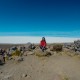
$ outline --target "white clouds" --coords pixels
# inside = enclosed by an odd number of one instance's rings
[[[28,36],[0,36],[0,43],[17,43],[17,44],[21,43],[25,43],[29,42],[34,43],[39,43],[42,37]],[[72,41],[76,40],[80,39],[80,38],[75,38],[61,37],[45,37],[48,44],[49,43],[56,43],[69,42],[74,42]]]

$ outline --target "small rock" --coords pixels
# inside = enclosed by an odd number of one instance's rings
[[[4,76],[5,77],[1,80],[11,80],[11,75],[8,75]]]
[[[46,56],[51,56],[52,55],[51,52],[46,51],[45,57]]]
[[[25,53],[22,55],[27,56],[27,52],[23,52]]]
[[[32,55],[35,54],[34,52],[30,52],[26,54]]]
[[[2,72],[1,70],[0,74],[4,73]]]
[[[4,62],[3,57],[4,56],[0,55],[0,65],[3,65]]]
[[[29,76],[28,74],[27,78],[31,78],[30,74]]]
[[[7,59],[11,60],[14,58],[10,57]]]
[[[22,77],[27,77],[27,74],[23,74]]]
[[[23,58],[21,57],[19,57],[17,61],[23,61]]]
[[[53,46],[50,46],[50,51],[53,51]]]
[[[23,60],[23,58],[21,57],[15,57],[15,59],[14,60],[18,62],[24,61]]]
[[[31,49],[32,48],[32,44],[29,42],[25,45],[24,46],[27,51]]]

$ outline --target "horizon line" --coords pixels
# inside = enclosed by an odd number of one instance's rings
[[[0,43],[3,44],[1,43],[6,44],[6,43],[9,44],[7,43],[14,44],[24,44],[29,42],[32,43],[40,43],[40,42],[42,38],[43,37],[38,37],[34,36],[30,37],[32,36],[0,36]],[[46,39],[47,43],[67,43],[74,42],[76,40],[80,40],[80,38],[76,38],[62,37],[50,37],[44,36]]]

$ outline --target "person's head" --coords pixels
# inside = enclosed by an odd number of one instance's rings
[[[41,39],[45,41],[45,37],[41,37],[43,38]]]

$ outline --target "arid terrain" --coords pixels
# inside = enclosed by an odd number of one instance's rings
[[[64,50],[60,52],[56,52],[52,51],[52,55],[50,56],[44,56],[40,57],[35,55],[36,54],[32,55],[27,53],[29,53],[33,51],[26,52],[27,54],[26,56],[21,56],[23,57],[23,61],[19,62],[15,61],[14,59],[6,60],[6,63],[4,65],[0,65],[0,80],[80,80],[80,55],[74,55],[74,52],[66,49],[64,49]],[[15,58],[17,58],[16,55]],[[37,49],[36,50],[37,52]]]

